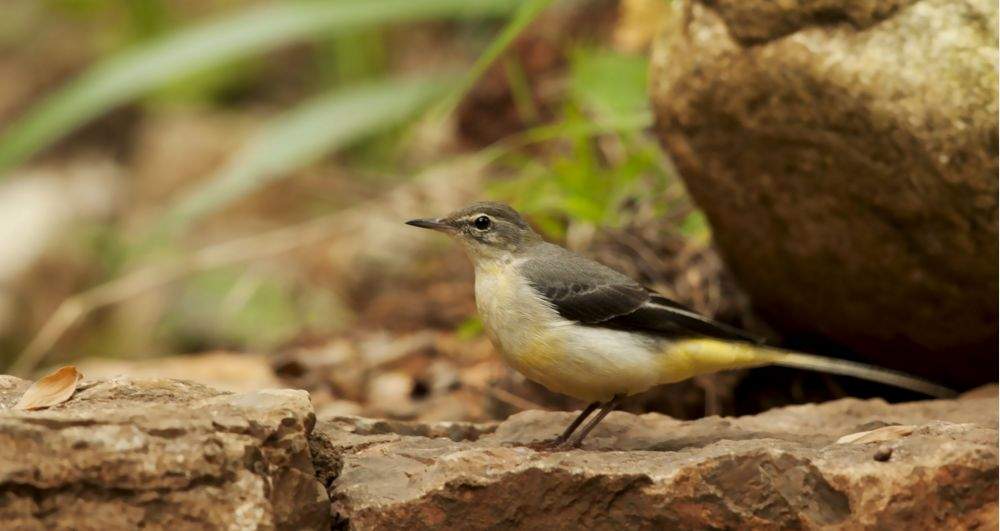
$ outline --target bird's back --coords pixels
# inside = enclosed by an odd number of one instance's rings
[[[667,338],[690,337],[710,337],[732,340],[757,341],[754,337],[740,330],[707,318],[682,305],[648,289],[629,277],[611,268],[548,242],[540,242],[537,248],[526,254],[527,258],[519,262],[519,271],[540,296],[553,306],[562,317],[585,325],[644,333]]]

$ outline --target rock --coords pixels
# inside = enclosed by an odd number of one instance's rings
[[[659,134],[695,201],[704,209],[723,257],[766,318],[785,333],[822,336],[861,352],[872,361],[964,387],[994,379],[997,365],[998,218],[997,11],[996,2],[935,0],[799,0],[791,3],[760,0],[688,0],[672,12],[652,54],[651,95]]]
[[[996,527],[997,523],[997,396],[891,405],[879,400],[846,399],[824,404],[789,407],[749,417],[679,421],[656,414],[612,413],[579,451],[539,452],[519,445],[557,435],[573,414],[533,411],[518,414],[499,424],[422,424],[343,418],[317,424],[316,434],[326,442],[320,455],[343,466],[339,473],[328,473],[331,498],[340,523],[354,529],[506,528],[593,529],[650,528],[683,529],[724,528],[867,528],[904,529]],[[835,444],[839,437],[897,424],[910,426],[872,443]]]
[[[84,382],[70,401],[41,411],[23,412],[8,409],[31,382],[0,375],[0,515],[5,527],[20,529],[131,529],[135,528],[288,529],[329,529],[329,500],[314,471],[308,437],[315,421],[312,409],[305,391],[277,390],[235,394],[220,392],[198,384],[166,379],[118,379]],[[335,470],[335,463],[319,460],[326,470]]]

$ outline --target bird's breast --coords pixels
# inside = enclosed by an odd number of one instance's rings
[[[554,391],[588,401],[607,400],[618,394],[631,394],[645,390],[656,383],[656,367],[651,347],[626,332],[589,327],[563,319],[549,302],[541,297],[516,270],[516,263],[494,263],[476,266],[476,302],[486,332],[506,363],[530,379]]]
[[[476,265],[476,303],[486,332],[507,363],[530,378],[544,384],[547,376],[555,372],[565,353],[565,343],[559,332],[558,323],[563,320],[558,314],[516,271],[516,262]]]

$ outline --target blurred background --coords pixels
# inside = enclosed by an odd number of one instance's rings
[[[233,390],[286,386],[309,389],[320,418],[349,414],[425,420],[491,420],[528,408],[572,408],[580,405],[531,384],[499,363],[475,316],[471,265],[449,240],[404,226],[406,219],[442,214],[473,200],[504,200],[524,212],[546,237],[611,265],[698,311],[796,348],[881,363],[964,388],[996,379],[996,7],[985,7],[985,55],[971,60],[985,81],[959,84],[985,103],[959,136],[928,144],[920,131],[898,136],[874,158],[961,152],[933,169],[938,189],[892,159],[876,160],[809,133],[834,129],[865,142],[872,109],[798,115],[752,49],[775,35],[718,31],[726,17],[698,4],[660,0],[311,0],[5,0],[0,34],[0,369],[28,378],[59,364],[76,364],[88,378],[124,375],[186,378]],[[904,400],[918,397],[864,382],[782,369],[759,369],[700,378],[636,397],[627,408],[681,417],[754,413],[774,406],[854,395]],[[968,324],[927,340],[921,320],[879,323],[900,313],[939,322],[942,314]],[[874,113],[883,133],[924,110],[907,106],[908,116]],[[841,94],[819,84],[794,84],[787,93]],[[803,72],[822,61],[810,56],[802,64],[776,63],[778,72]],[[846,62],[885,71],[879,61],[860,53]],[[952,211],[928,212],[919,202],[929,194]],[[799,224],[797,216],[820,221],[837,236]],[[768,120],[799,124],[775,136]],[[881,196],[908,200],[906,217]],[[861,214],[837,206],[840,192]],[[954,163],[970,173],[949,179]],[[836,173],[842,158],[859,166]],[[851,220],[866,223],[861,240]]]

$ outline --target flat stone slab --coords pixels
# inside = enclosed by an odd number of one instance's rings
[[[31,413],[9,409],[30,382],[0,376],[0,526],[16,529],[224,529],[575,528],[880,528],[905,529],[994,527],[997,523],[997,390],[985,389],[963,399],[890,405],[878,400],[847,400],[773,410],[756,416],[679,421],[660,415],[611,414],[580,450],[545,453],[524,445],[556,435],[574,414],[537,411],[522,412],[501,423],[414,423],[343,416],[317,424],[306,392],[286,390],[229,393],[174,379],[120,379],[84,382],[69,402]]]
[[[997,401],[995,388],[986,397],[889,405],[882,401],[845,399],[819,405],[795,406],[741,418],[710,418],[685,422],[658,415],[611,414],[579,451],[539,452],[521,445],[555,436],[571,419],[573,414],[533,411],[518,414],[499,424],[438,423],[420,424],[342,417],[317,425],[329,461],[343,467],[329,484],[337,521],[354,529],[506,528],[597,529],[648,528],[672,529],[739,528],[866,528],[907,529],[997,527]],[[856,442],[836,442],[851,433]]]

